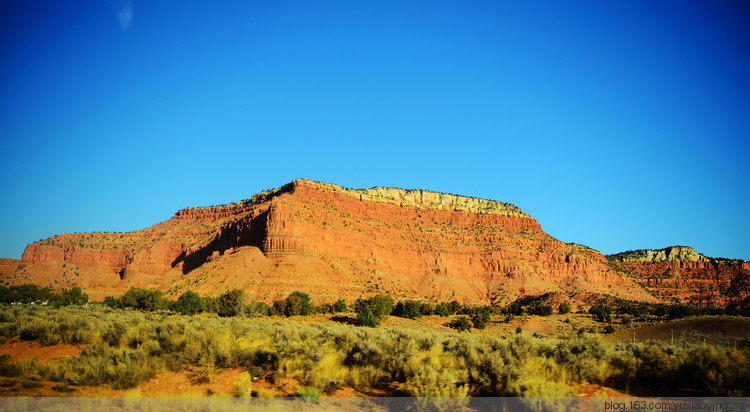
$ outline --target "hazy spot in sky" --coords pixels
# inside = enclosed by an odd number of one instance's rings
[[[124,30],[128,29],[132,21],[133,15],[133,4],[132,0],[124,0],[116,2],[117,14],[118,20],[121,26]]]

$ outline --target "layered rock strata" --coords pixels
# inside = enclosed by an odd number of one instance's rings
[[[94,298],[121,294],[131,286],[159,288],[174,297],[189,289],[211,296],[233,288],[244,288],[253,299],[271,301],[296,290],[308,293],[319,303],[389,292],[392,296],[444,301],[453,299],[473,304],[501,303],[549,292],[580,296],[605,294],[633,300],[656,301],[647,284],[638,285],[644,278],[626,262],[614,263],[592,249],[560,242],[545,233],[537,221],[512,204],[419,190],[380,188],[355,190],[307,180],[296,180],[278,189],[260,193],[247,200],[221,206],[182,209],[167,221],[133,233],[63,234],[29,245],[16,269],[8,269],[2,276],[12,283],[32,282],[57,287],[79,284]]]

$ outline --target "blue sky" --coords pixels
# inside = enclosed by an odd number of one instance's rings
[[[608,254],[633,249],[688,245],[709,256],[750,259],[750,155],[750,7],[746,1],[671,1],[479,2],[227,1],[219,2],[112,0],[51,1],[11,0],[0,4],[0,257],[19,258],[26,244],[63,232],[132,231],[169,219],[179,208],[228,203],[301,177],[357,188],[379,186],[426,189],[510,202],[534,216],[548,233],[563,241],[582,243]]]

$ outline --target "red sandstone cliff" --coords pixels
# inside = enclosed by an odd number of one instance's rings
[[[655,296],[667,301],[675,299],[699,306],[721,306],[734,302],[738,302],[750,297],[750,263],[739,260],[716,259],[705,257],[689,247],[676,246],[658,250],[643,250],[621,253],[609,257],[625,275],[635,280]]]
[[[523,296],[554,292],[570,295],[608,294],[627,299],[656,301],[649,290],[671,296],[669,290],[650,288],[638,268],[610,262],[598,252],[560,242],[543,232],[537,221],[511,204],[437,193],[384,188],[353,190],[306,180],[297,180],[277,190],[256,194],[252,199],[223,206],[179,210],[172,219],[133,233],[63,234],[29,245],[16,269],[11,268],[0,273],[6,280],[16,283],[30,282],[59,287],[80,284],[92,298],[121,294],[131,286],[160,288],[175,296],[189,289],[212,295],[240,286],[254,299],[270,301],[297,290],[309,293],[319,301],[332,301],[339,298],[350,299],[385,292],[394,296],[482,303],[506,303]],[[690,295],[675,289],[678,298]],[[689,290],[694,284],[678,285]]]

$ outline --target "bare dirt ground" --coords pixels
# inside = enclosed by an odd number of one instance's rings
[[[0,353],[10,355],[11,362],[17,362],[23,359],[35,359],[41,363],[58,356],[67,357],[74,356],[80,353],[81,347],[75,345],[63,344],[48,346],[43,346],[37,342],[19,341],[16,342],[9,340],[0,345]]]

